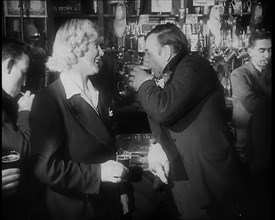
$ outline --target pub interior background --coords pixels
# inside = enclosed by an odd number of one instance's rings
[[[100,44],[107,56],[103,58],[104,66],[96,80],[104,82],[110,89],[108,97],[112,100],[113,119],[113,128],[117,136],[118,142],[122,142],[131,151],[142,151],[146,154],[150,137],[150,130],[145,113],[135,98],[135,92],[127,86],[128,65],[146,62],[143,58],[145,53],[144,46],[144,37],[155,25],[170,22],[176,24],[187,35],[192,53],[196,53],[207,58],[211,63],[216,71],[223,86],[228,112],[228,123],[231,128],[233,140],[235,136],[234,127],[231,123],[232,105],[232,92],[230,78],[230,73],[236,68],[242,65],[250,59],[247,51],[248,39],[252,31],[259,28],[264,28],[271,31],[271,0],[241,0],[241,8],[236,8],[237,0],[164,0],[160,1],[152,0],[60,0],[53,1],[33,0],[22,0],[18,1],[2,1],[2,36],[10,37],[25,42],[26,36],[36,31],[38,35],[36,47],[42,48],[46,55],[50,55],[55,35],[61,24],[72,18],[87,18],[97,24],[100,37]],[[163,195],[156,195],[152,189],[154,178],[144,170],[141,180],[133,181],[137,200],[141,204],[139,216],[153,216],[152,209],[156,208]],[[126,7],[126,30],[120,38],[116,36],[113,26],[115,18],[116,6],[120,3],[124,3]],[[208,22],[212,20],[211,13],[217,10],[219,17],[219,33],[220,40],[218,45],[215,41],[215,37]],[[263,219],[271,216],[265,210],[267,205],[252,201],[249,209],[261,209]],[[43,76],[43,87],[59,76],[55,73],[48,73],[45,68]],[[25,28],[31,23],[38,29]],[[52,77],[47,83],[46,77]],[[34,87],[34,91],[40,90]],[[100,77],[104,77],[103,81]]]

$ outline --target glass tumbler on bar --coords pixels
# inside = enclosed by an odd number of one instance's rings
[[[122,164],[126,167],[129,168],[130,164],[131,156],[131,152],[125,150],[121,150],[121,149],[117,151],[116,156],[116,161],[121,163]]]
[[[2,170],[12,168],[19,168],[20,154],[19,152],[15,151],[10,151],[2,153]]]

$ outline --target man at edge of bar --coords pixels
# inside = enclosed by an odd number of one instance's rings
[[[272,47],[271,34],[268,30],[262,29],[258,30],[254,31],[249,39],[249,45],[248,52],[250,56],[250,61],[235,69],[231,74],[231,80],[233,97],[233,109],[232,122],[236,129],[237,137],[235,147],[241,160],[245,166],[244,173],[249,179],[249,184],[254,195],[256,191],[266,194],[265,197],[270,197],[271,154],[271,71],[271,63]]]
[[[24,94],[20,92],[26,81],[26,73],[29,66],[29,58],[28,53],[23,44],[14,40],[2,37],[2,110],[2,156],[11,151],[16,152],[20,154],[19,162],[14,165],[9,166],[2,163],[2,219],[28,219],[30,198],[30,168],[29,164],[30,156],[30,133],[29,120],[28,122],[34,96],[30,91],[26,91]]]

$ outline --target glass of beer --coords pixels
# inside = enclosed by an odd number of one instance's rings
[[[119,149],[116,153],[116,161],[122,163],[125,167],[129,168],[130,164],[131,156],[131,152],[121,149]]]
[[[147,73],[151,74],[152,72],[151,73],[151,68],[147,65],[141,64],[136,65],[132,66],[135,67],[135,66],[140,68],[147,72]]]
[[[10,151],[2,153],[2,170],[12,168],[19,168],[20,154],[19,152],[15,151]]]
[[[119,149],[116,153],[116,161],[122,164],[129,169],[130,165],[131,157],[131,152],[121,149]],[[128,179],[128,174],[130,173],[128,173],[122,177],[122,181],[127,181]]]
[[[125,71],[127,76],[131,75],[130,74],[130,73],[134,67],[138,67],[142,69],[148,73],[150,74],[152,73],[151,68],[147,65],[136,63],[128,63],[124,66],[126,67],[126,71]]]

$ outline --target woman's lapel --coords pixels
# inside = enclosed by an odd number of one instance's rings
[[[108,131],[105,125],[100,117],[96,111],[78,94],[73,96],[69,99],[68,100],[68,104],[71,111],[76,120],[78,121],[81,126],[93,136],[97,136],[99,138],[104,138],[110,139],[110,136]]]

